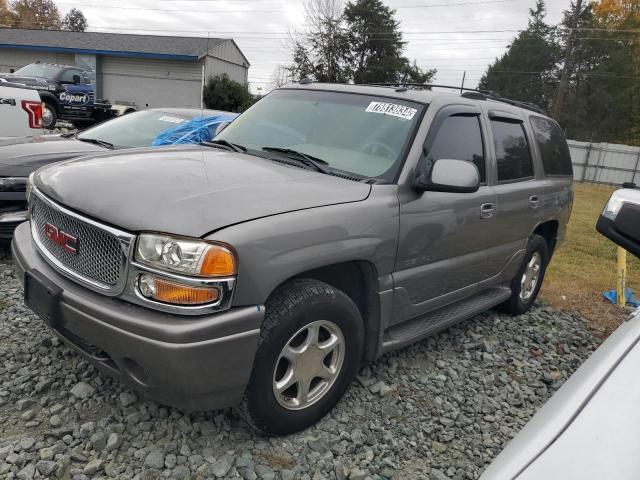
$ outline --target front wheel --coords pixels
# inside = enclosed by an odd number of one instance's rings
[[[500,309],[513,315],[518,315],[526,312],[533,304],[538,294],[542,284],[548,262],[548,248],[546,240],[541,235],[533,234],[528,241],[525,256],[522,264],[511,285],[512,295],[508,300],[499,306]]]
[[[266,304],[266,313],[250,380],[241,409],[242,416],[254,428],[268,435],[285,435],[302,430],[312,425],[328,413],[343,395],[359,368],[364,342],[363,326],[358,308],[348,296],[341,291],[322,282],[310,279],[296,279],[282,286]]]

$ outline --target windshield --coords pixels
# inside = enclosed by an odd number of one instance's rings
[[[49,64],[31,64],[17,70],[14,74],[25,76],[46,78],[47,79],[52,79],[58,74],[62,67],[58,66]]]
[[[402,100],[355,94],[318,91],[282,89],[272,92],[244,113],[215,138],[258,150],[266,147],[288,148],[325,161],[329,167],[367,177],[377,177],[392,182],[403,160],[404,153],[421,115],[422,105]]]
[[[84,131],[76,137],[80,139],[96,139],[113,144],[117,148],[129,148],[150,146],[160,133],[175,128],[191,119],[180,115],[152,110],[145,110],[124,115],[100,124]]]

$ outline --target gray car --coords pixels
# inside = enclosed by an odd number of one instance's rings
[[[98,367],[158,401],[185,409],[213,409],[237,403],[245,420],[264,433],[279,435],[304,429],[325,415],[344,394],[360,365],[497,305],[515,315],[526,311],[535,300],[554,249],[564,235],[573,199],[571,161],[561,128],[534,107],[483,92],[447,93],[405,87],[297,84],[271,92],[206,145],[119,152],[71,161],[38,170],[29,183],[30,221],[18,226],[13,241],[14,262],[24,275],[26,304],[46,321],[56,333]]]

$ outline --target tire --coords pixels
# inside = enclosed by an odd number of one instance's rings
[[[56,110],[54,106],[47,102],[43,103],[44,110],[42,119],[43,127],[45,129],[51,130],[55,128],[58,119],[58,115]]]
[[[363,323],[358,308],[345,293],[325,283],[310,279],[295,279],[281,286],[266,303],[266,312],[250,379],[240,410],[241,416],[255,429],[265,434],[277,436],[290,434],[308,428],[328,413],[345,393],[360,366],[364,341]],[[329,340],[335,341],[337,346],[328,354],[315,347],[304,347],[317,327],[319,346],[329,345]],[[323,376],[331,367],[335,372],[331,380],[318,377],[311,378],[323,364],[328,368],[322,371]],[[287,384],[286,378],[295,379],[299,376],[310,380],[297,380],[289,387],[277,394],[276,381],[283,386]],[[297,398],[305,398],[300,387],[303,383],[310,385],[309,402],[298,402]],[[282,357],[286,345],[293,348],[286,353],[300,363],[295,363]],[[307,351],[307,357],[293,351]]]
[[[525,313],[534,303],[541,287],[549,260],[548,253],[548,246],[546,241],[541,235],[533,234],[528,240],[525,256],[522,264],[511,284],[512,296],[506,301],[498,307],[500,310],[515,316]],[[537,272],[537,279],[532,289],[525,289],[522,295],[523,289],[527,283],[527,279],[523,278],[529,266],[536,264],[540,266]],[[538,259],[539,263],[534,261],[534,256]],[[531,269],[527,272],[531,275]]]

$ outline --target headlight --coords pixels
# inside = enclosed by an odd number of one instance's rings
[[[631,203],[640,204],[640,190],[626,189],[621,189],[614,192],[605,206],[602,215],[614,221],[620,210],[625,203]]]
[[[35,176],[35,172],[33,172],[28,176],[26,184],[26,194],[27,202],[30,204],[31,195],[33,187],[34,178]]]
[[[0,177],[0,192],[25,192],[27,187],[27,177]]]
[[[138,239],[136,248],[135,259],[142,264],[169,272],[198,277],[225,277],[234,276],[237,272],[237,263],[234,253],[226,246],[195,239],[191,239],[154,234],[141,234]]]

